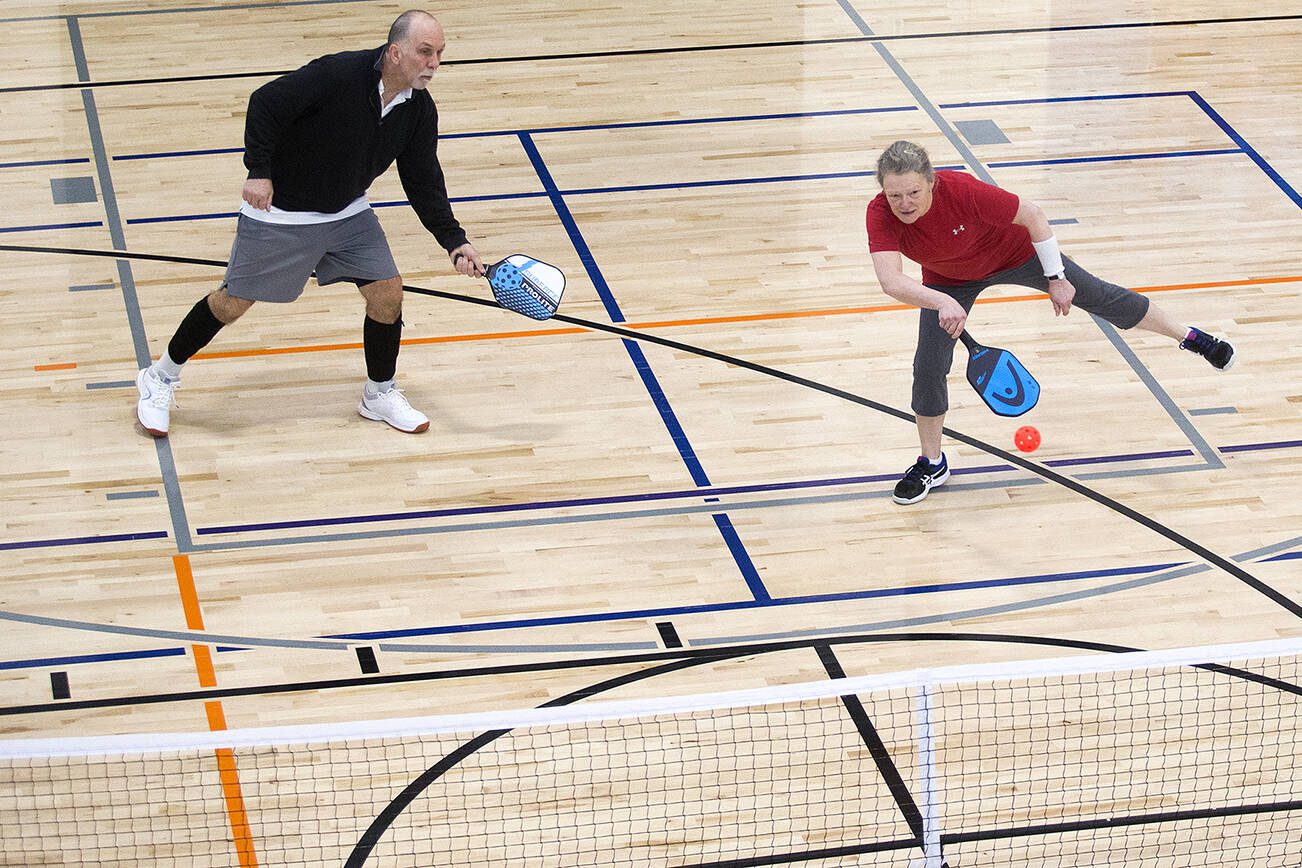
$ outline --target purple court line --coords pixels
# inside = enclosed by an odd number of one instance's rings
[[[441,509],[295,520],[248,524],[238,524],[197,528],[196,534],[202,536],[272,530],[295,529],[423,519],[503,514],[608,505],[641,503],[677,499],[701,499],[723,495],[748,494],[881,483],[895,481],[899,474],[845,477],[732,486],[714,486],[658,492],[470,507],[453,507]],[[1190,449],[1071,459],[1061,459],[1045,462],[1047,466],[1071,466],[1188,457],[1193,454]],[[998,473],[1016,470],[1012,465],[997,464],[953,469],[955,475]]]
[[[54,224],[8,227],[0,228],[0,233],[8,233],[30,231],[41,231],[67,229],[88,228],[102,227],[104,225],[102,221],[90,221],[84,222],[58,224]]]
[[[0,542],[0,551],[80,545],[158,539],[166,539],[169,535],[167,531],[153,531],[136,533],[102,535],[13,542]]]
[[[83,157],[81,158],[74,158],[41,160],[0,163],[0,169],[27,168],[34,167],[90,163],[90,159]]]

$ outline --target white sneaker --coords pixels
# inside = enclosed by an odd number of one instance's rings
[[[395,387],[369,398],[365,393],[358,407],[359,414],[367,419],[385,422],[398,430],[408,433],[421,433],[428,429],[430,422],[426,416],[413,408],[399,389]]]
[[[168,433],[170,408],[173,403],[173,394],[180,381],[166,382],[156,376],[151,368],[141,369],[136,379],[139,395],[137,410],[138,419],[143,428],[154,437],[166,437]]]

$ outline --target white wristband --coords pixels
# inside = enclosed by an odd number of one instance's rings
[[[1046,277],[1056,277],[1065,273],[1059,244],[1055,236],[1051,235],[1043,241],[1032,241],[1033,246],[1040,261]]]

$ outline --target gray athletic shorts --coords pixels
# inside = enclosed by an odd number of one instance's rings
[[[373,210],[369,209],[344,219],[325,223],[298,225],[268,223],[240,214],[224,284],[230,295],[250,300],[286,303],[297,299],[314,271],[320,285],[346,281],[361,285],[398,276],[398,271],[381,226]]]
[[[938,310],[923,308],[920,313],[918,342],[914,360],[914,374],[911,406],[915,414],[922,416],[940,416],[948,410],[947,376],[951,368],[956,340],[940,327]],[[1128,329],[1139,323],[1147,313],[1150,302],[1148,298],[1133,291],[1097,278],[1064,256],[1065,275],[1077,290],[1072,305],[1097,316],[1122,329]],[[1037,256],[1033,256],[1023,264],[983,279],[956,286],[929,286],[956,299],[969,313],[978,295],[989,286],[1000,284],[1020,285],[1047,293],[1048,282]]]

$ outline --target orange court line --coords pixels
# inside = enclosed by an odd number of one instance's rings
[[[219,776],[239,862],[241,868],[255,868],[258,862],[241,789],[233,751],[228,748],[218,748],[215,752],[218,765]]]
[[[909,310],[916,306],[896,303],[879,305],[817,310],[786,311],[626,323],[619,324],[631,330],[808,318]],[[579,327],[557,328],[403,339],[402,346],[574,334],[588,331]],[[363,349],[362,342],[267,348],[195,354],[194,359],[244,358],[288,354]],[[1137,293],[1148,293],[1226,287],[1289,283],[1302,281],[1302,275],[1296,275],[1139,287],[1130,287]],[[977,299],[977,304],[995,304],[1046,299],[1043,293]]]
[[[174,555],[173,561],[182,603],[185,615],[187,628],[193,630],[201,630],[205,629],[196,591],[190,561],[188,555]]]
[[[38,365],[34,365],[34,370],[39,372],[43,371],[68,370],[77,368],[77,363],[57,363]]]
[[[215,751],[224,804],[241,868],[255,868],[258,864],[254,842],[242,794],[234,753],[230,748],[220,748]],[[173,562],[187,627],[193,630],[205,630],[189,557],[185,555],[173,555]],[[197,676],[202,687],[216,687],[216,680],[210,646],[195,643],[192,648]],[[210,731],[224,731],[227,727],[223,706],[220,701],[206,701],[204,707]]]

